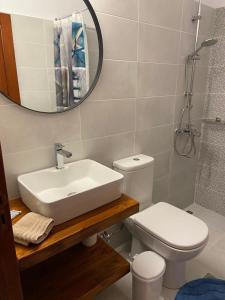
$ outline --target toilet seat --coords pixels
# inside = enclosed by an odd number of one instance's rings
[[[167,203],[161,202],[139,213],[135,214],[132,218],[134,223],[151,235],[162,241],[162,242],[175,249],[182,250],[192,250],[200,247],[205,244],[208,238],[208,228],[206,224],[201,220],[190,214]]]

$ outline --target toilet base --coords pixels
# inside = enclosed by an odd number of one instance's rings
[[[163,282],[163,286],[170,289],[178,289],[184,285],[186,281],[185,279],[186,267],[186,263],[184,262],[180,262],[166,261],[166,271],[164,275]]]

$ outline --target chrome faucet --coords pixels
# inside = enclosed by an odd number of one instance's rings
[[[56,163],[56,168],[59,169],[63,169],[64,167],[64,157],[68,158],[72,157],[72,153],[68,151],[62,149],[65,147],[65,146],[60,143],[56,143],[55,146]]]

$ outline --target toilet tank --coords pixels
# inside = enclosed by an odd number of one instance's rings
[[[141,154],[137,155],[126,158],[113,162],[114,169],[124,175],[123,192],[129,196],[139,201],[140,205],[140,211],[145,209],[152,205],[153,178],[154,170],[154,158]]]

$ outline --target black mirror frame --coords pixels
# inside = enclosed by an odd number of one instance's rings
[[[103,41],[102,34],[98,19],[96,14],[89,0],[83,0],[87,7],[92,17],[96,30],[98,39],[99,51],[99,58],[97,70],[95,77],[91,85],[87,94],[81,99],[79,103],[72,106],[67,109],[60,111],[50,112],[46,112],[34,110],[18,104],[16,103],[19,107],[27,109],[27,110],[39,113],[46,114],[58,114],[62,113],[67,112],[79,106],[85,99],[89,97],[92,92],[97,84],[98,81],[101,73],[103,62],[103,52],[104,54],[103,45]],[[12,101],[12,100],[0,92],[3,96],[5,96],[8,100]]]

